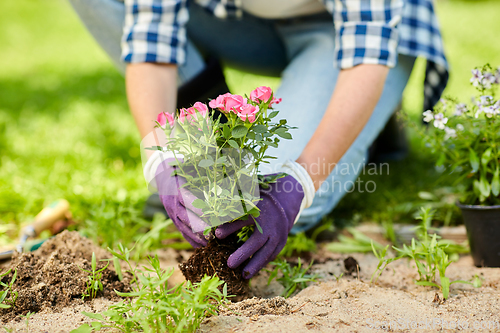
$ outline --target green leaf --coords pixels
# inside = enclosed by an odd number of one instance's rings
[[[231,135],[231,131],[228,125],[224,125],[223,128],[223,134],[224,138],[228,139]]]
[[[88,324],[84,324],[82,325],[76,329],[75,329],[69,332],[71,333],[89,333],[94,331],[94,329]]]
[[[271,273],[268,280],[268,285],[270,284],[273,279],[275,279],[278,273],[278,268],[275,268]]]
[[[446,159],[446,155],[445,153],[441,153],[436,163],[436,166],[442,166],[444,163]]]
[[[491,189],[490,185],[483,174],[480,178],[479,187],[480,193],[485,197],[489,197]]]
[[[121,266],[119,260],[115,255],[113,258],[113,264],[117,275],[119,279],[119,281],[122,281],[123,279],[123,274],[121,268]]]
[[[267,132],[267,127],[264,125],[257,125],[253,127],[252,126],[252,130],[257,133],[262,133]]]
[[[216,162],[218,164],[224,165],[226,163],[227,159],[227,157],[225,156],[221,156],[223,157],[219,157]]]
[[[469,148],[469,159],[473,172],[477,172],[479,168],[479,159],[475,151]]]
[[[427,286],[440,287],[435,283],[427,281],[415,281],[416,286],[417,285],[423,286]]]
[[[259,156],[255,150],[251,149],[250,152],[257,161],[259,158]]]
[[[0,309],[7,309],[11,307],[10,305],[2,304],[0,302]]]
[[[449,295],[450,281],[448,277],[442,276],[441,275],[440,279],[443,296],[444,299],[448,299]]]
[[[255,224],[258,230],[262,235],[263,233],[263,231],[261,227],[257,221],[255,221]]]
[[[92,328],[96,329],[94,330],[99,330],[101,329],[103,324],[100,322],[92,322],[91,324]]]
[[[433,194],[429,192],[421,191],[417,193],[419,198],[424,200],[433,201],[438,200],[438,198]]]
[[[272,111],[268,116],[269,119],[271,119],[275,117],[279,114],[279,111]]]
[[[331,252],[344,253],[361,253],[373,251],[372,250],[371,244],[348,243],[344,242],[333,242],[326,245],[326,249]]]
[[[244,125],[239,125],[232,129],[232,136],[235,138],[241,138],[245,136],[247,134],[248,130]]]
[[[464,284],[475,285],[472,282],[464,280],[456,280],[451,282],[450,281],[450,286],[451,284],[460,283]]]
[[[200,199],[196,199],[192,202],[192,206],[196,208],[201,209],[205,208],[207,206],[204,200]]]
[[[223,296],[227,296],[227,285],[228,284],[224,283],[223,290]]]
[[[494,196],[497,197],[500,193],[500,171],[498,165],[495,171],[491,185],[491,190]]]
[[[276,134],[281,137],[285,139],[292,139],[292,137],[290,133],[288,133],[286,128],[279,128],[275,131],[275,135]]]
[[[475,195],[479,196],[481,194],[480,189],[480,182],[478,180],[474,180],[473,183],[473,190]]]
[[[481,158],[481,161],[482,165],[486,167],[490,160],[491,160],[492,148],[489,148],[485,150]]]
[[[209,159],[204,159],[200,161],[198,165],[199,167],[206,168],[212,166],[214,163],[214,161]]]
[[[232,140],[228,140],[228,144],[233,148],[238,149],[240,148],[236,142],[237,141]]]
[[[91,260],[92,271],[95,271],[97,266],[97,262],[95,253],[93,251],[92,256],[92,262]]]
[[[252,208],[248,213],[254,217],[259,217],[260,215],[260,210],[257,208]]]
[[[472,283],[475,288],[480,288],[482,286],[482,282],[481,278],[477,275],[475,275],[473,282],[474,283]]]

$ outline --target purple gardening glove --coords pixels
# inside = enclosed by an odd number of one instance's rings
[[[170,158],[161,162],[157,169],[155,178],[160,198],[165,208],[168,215],[172,220],[174,224],[188,242],[195,248],[207,245],[207,240],[202,232],[209,226],[201,218],[202,213],[201,209],[193,207],[192,203],[197,197],[184,187],[180,187],[187,182],[183,177],[172,174],[176,168],[168,164],[176,159]],[[183,160],[179,159],[180,163]]]
[[[244,244],[229,257],[228,262],[228,267],[235,268],[251,257],[250,261],[243,270],[243,277],[247,279],[252,277],[270,262],[275,259],[286,244],[288,235],[292,228],[299,211],[304,195],[303,189],[299,182],[292,176],[288,175],[279,179],[274,183],[270,184],[268,189],[260,188],[260,195],[262,200],[258,202],[257,206],[260,210],[260,216],[255,219],[262,229],[263,234],[255,227],[254,232]],[[221,225],[216,229],[215,234],[217,238],[222,239],[246,226],[255,225],[254,219],[251,217],[246,220],[241,220]]]

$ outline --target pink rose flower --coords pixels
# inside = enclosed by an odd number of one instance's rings
[[[269,108],[272,108],[272,105],[275,104],[279,104],[282,100],[282,98],[273,98],[271,102],[269,104]]]
[[[196,102],[193,106],[194,107],[189,108],[188,111],[195,119],[197,118],[196,111],[204,118],[205,118],[208,113],[208,108],[206,104],[200,102]]]
[[[161,112],[163,113],[158,114],[157,118],[157,122],[161,125],[160,126],[164,127],[165,126],[167,121],[166,118],[165,112]]]
[[[272,89],[269,87],[264,86],[260,86],[250,93],[250,99],[255,102],[258,103],[270,101],[269,100],[272,94]]]
[[[186,119],[191,120],[188,118],[190,118],[189,114],[185,108],[181,109],[179,113],[178,120],[181,124],[184,124]]]
[[[212,109],[216,109],[217,108],[222,111],[226,111],[225,106],[225,102],[227,97],[232,96],[230,93],[225,93],[227,94],[220,95],[215,99],[210,101],[209,104],[209,105]]]
[[[237,114],[237,115],[240,119],[244,121],[247,120],[251,123],[255,122],[257,113],[259,112],[259,108],[250,104],[245,104],[247,105],[242,106]]]
[[[171,128],[174,124],[174,115],[169,113],[161,112],[163,113],[158,114],[157,118],[157,122],[161,125],[159,126],[165,127],[167,122],[167,120]]]
[[[183,124],[186,119],[191,123],[197,120],[198,114],[200,114],[204,119],[208,113],[208,108],[205,103],[197,102],[191,107],[186,109],[182,108],[180,111],[179,117],[179,121]]]
[[[226,97],[225,102],[225,108],[227,112],[232,111],[237,114],[241,109],[243,107],[248,104],[247,103],[247,99],[239,95],[231,95]]]

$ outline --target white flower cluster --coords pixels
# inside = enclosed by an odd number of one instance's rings
[[[434,123],[433,123],[435,127],[441,129],[445,129],[445,126],[448,121],[448,118],[443,116],[445,115],[442,112],[435,114],[430,110],[428,110],[423,113],[424,118],[423,120],[428,123],[434,120]]]
[[[481,87],[485,89],[487,89],[491,88],[492,84],[500,84],[500,67],[495,71],[497,72],[493,73],[486,71],[482,72],[481,70],[477,69],[473,69],[472,72],[472,76],[470,80],[470,81],[474,87]]]
[[[455,129],[451,128],[447,126],[448,118],[443,115],[445,114],[441,113],[434,114],[432,110],[428,110],[423,113],[424,118],[423,120],[428,123],[433,121],[433,125],[437,128],[445,131],[445,135],[444,139],[447,140],[451,138],[455,138],[457,135],[457,131],[463,131],[464,129],[463,125],[458,124]],[[460,103],[457,107],[460,105],[460,108],[457,109],[456,115],[459,110],[462,115],[467,110]]]
[[[484,95],[480,97],[479,101],[475,104],[478,106],[478,110],[475,114],[475,118],[478,118],[481,113],[484,113],[486,117],[490,118],[496,115],[500,114],[500,101],[495,102],[493,96],[489,95]]]
[[[478,69],[472,69],[472,76],[470,80],[473,86],[483,90],[489,89],[496,84],[500,84],[500,67],[493,73],[486,70],[482,71]],[[495,102],[493,96],[489,95],[482,95],[476,103],[478,109],[475,114],[475,117],[478,118],[481,113],[484,113],[486,117],[490,118],[496,115],[500,114],[500,101]]]
[[[493,85],[500,84],[500,67],[493,73],[487,70],[473,69],[470,81],[474,87],[476,87],[483,94],[478,100],[472,99],[472,103],[476,105],[477,109],[474,115],[477,119],[483,112],[486,118],[491,118],[494,116],[500,115],[500,100],[496,102],[492,95],[485,94],[487,89],[491,89]],[[433,122],[433,126],[445,132],[444,140],[457,137],[457,131],[463,131],[465,127],[461,124],[457,124],[455,128],[451,128],[446,125],[449,119],[442,113],[446,112],[449,100],[442,98],[440,100],[441,106],[440,108],[443,112],[429,110],[425,111],[423,114],[423,121],[427,123]],[[453,115],[459,117],[476,108],[469,109],[466,104],[462,103],[455,104],[455,109]]]

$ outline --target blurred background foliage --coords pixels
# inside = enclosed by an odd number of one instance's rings
[[[145,225],[139,214],[148,193],[143,179],[139,148],[140,138],[128,110],[123,79],[81,24],[69,4],[63,0],[7,0],[0,3],[0,225],[11,225],[14,232],[20,224],[29,222],[43,206],[58,198],[65,198],[70,201],[75,219],[85,226],[111,223],[110,227],[134,230],[131,226]],[[420,138],[409,131],[412,148],[409,157],[403,161],[390,163],[390,175],[363,176],[363,181],[374,180],[377,184],[377,191],[372,194],[354,192],[346,196],[330,217],[348,220],[380,220],[388,210],[392,219],[406,221],[414,203],[424,200],[439,205],[443,200],[432,158],[421,144]],[[436,4],[448,57],[452,68],[451,78],[446,93],[468,100],[471,92],[469,85],[470,69],[488,62],[495,66],[500,65],[500,45],[497,41],[500,30],[500,1],[439,0]],[[403,108],[413,121],[419,121],[422,104],[423,61],[418,61],[403,99]],[[227,81],[233,93],[246,93],[258,85],[279,86],[279,79],[250,75],[226,68]],[[420,191],[430,192],[432,196],[419,196]]]

